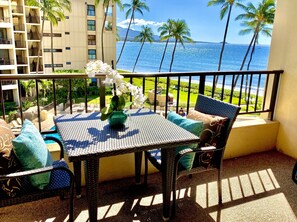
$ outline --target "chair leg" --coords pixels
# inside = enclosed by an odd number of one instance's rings
[[[70,207],[69,211],[70,209],[69,216],[69,221],[72,222],[74,221],[74,203],[73,198],[74,200],[73,195],[73,190],[70,195],[70,200],[69,205],[70,203]]]
[[[218,200],[220,205],[222,202],[222,188],[221,173],[221,169],[218,169]]]
[[[145,165],[144,180],[144,185],[147,186],[147,182],[148,172],[148,160],[146,152],[145,153]]]
[[[77,161],[73,163],[74,171],[75,181],[76,193],[76,197],[79,198],[81,197],[81,161]]]
[[[173,194],[172,209],[172,217],[174,217],[176,213],[176,191],[177,181],[175,177],[174,177],[172,189]]]

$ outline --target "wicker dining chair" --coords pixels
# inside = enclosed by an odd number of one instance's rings
[[[55,142],[59,145],[60,149],[60,159],[53,162],[52,166],[45,167],[32,170],[20,171],[13,173],[2,175],[0,175],[0,180],[11,180],[18,179],[22,181],[21,189],[16,196],[11,197],[1,194],[0,197],[0,208],[13,205],[20,204],[57,196],[64,200],[65,197],[69,198],[69,220],[70,222],[74,221],[74,208],[73,204],[74,182],[74,176],[70,169],[68,168],[67,163],[63,160],[64,155],[63,148],[62,144],[60,140],[52,136],[48,136],[44,133],[43,138],[45,140],[50,140]],[[50,181],[48,185],[42,190],[36,188],[31,185],[28,178],[30,176],[44,173],[47,172],[51,172],[50,177]]]
[[[174,169],[175,169],[172,187],[173,193],[173,198],[172,213],[175,214],[176,190],[176,184],[179,177],[187,175],[192,176],[192,174],[198,173],[210,170],[218,170],[218,183],[219,203],[223,202],[222,201],[222,196],[221,179],[222,163],[225,147],[233,124],[240,110],[240,107],[227,103],[199,94],[195,107],[195,110],[199,111],[199,112],[216,116],[226,117],[226,121],[222,130],[218,141],[216,146],[205,146],[207,143],[200,141],[197,148],[195,149],[184,150],[176,155]],[[162,171],[161,150],[157,149],[155,150],[149,150],[145,152],[145,168],[144,183],[147,184],[148,168],[148,159],[158,170]],[[188,170],[181,166],[180,161],[185,155],[193,153],[195,154],[192,168]],[[201,162],[201,158],[208,158],[207,166]]]

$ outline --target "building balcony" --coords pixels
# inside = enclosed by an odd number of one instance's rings
[[[0,58],[0,65],[14,65],[14,60],[5,58]]]
[[[40,23],[40,18],[37,16],[26,16],[26,21],[27,23],[38,24]]]
[[[273,119],[274,108],[277,104],[274,96],[277,92],[282,71],[247,71],[245,72],[211,72],[182,73],[124,74],[128,81],[137,82],[142,85],[146,96],[149,91],[153,91],[156,99],[159,91],[166,95],[170,92],[173,96],[173,102],[166,96],[162,107],[155,101],[145,103],[145,107],[166,117],[169,110],[177,111],[182,106],[185,111],[194,106],[195,97],[199,92],[216,98],[233,102],[243,101],[241,114],[234,125],[228,141],[223,168],[223,203],[219,206],[217,192],[217,179],[216,174],[211,172],[193,175],[191,179],[186,177],[179,179],[177,188],[178,192],[177,211],[175,221],[250,221],[254,220],[263,221],[268,218],[273,221],[282,221],[283,217],[291,221],[295,221],[297,209],[296,200],[296,186],[291,179],[291,173],[295,160],[275,150],[276,138],[279,127],[279,122]],[[161,175],[150,165],[148,187],[134,184],[134,156],[132,154],[101,159],[100,166],[98,216],[98,220],[107,221],[129,221],[133,220],[144,221],[162,221],[162,198]],[[88,102],[94,98],[89,98],[90,89],[76,89],[73,81],[89,79],[83,74],[69,74],[35,75],[32,79],[29,74],[10,77],[6,75],[0,75],[0,81],[25,80],[48,80],[53,84],[48,84],[49,88],[30,92],[32,97],[40,98],[40,104],[43,96],[54,98],[54,93],[58,97],[50,103],[39,105],[29,112],[23,109],[19,116],[32,119],[40,131],[50,130],[53,126],[52,117],[69,113],[96,112],[95,107],[104,107],[105,103],[109,103],[108,90],[102,87],[98,94],[104,98],[93,107]],[[58,221],[67,220],[68,213],[67,202],[55,198],[37,202],[0,209],[0,219],[4,218],[11,221],[17,221],[24,217],[24,212],[35,212],[26,214],[26,220],[45,220],[54,218]],[[246,97],[239,98],[237,94],[226,86],[214,91],[206,82],[206,77],[218,75],[233,78],[237,75],[249,75],[266,75],[273,86],[262,89],[261,95],[256,95],[260,90],[255,89]],[[84,189],[82,198],[75,200],[75,221],[88,221],[88,216],[85,191]],[[180,84],[179,78],[199,76],[199,84]],[[59,97],[63,83],[67,87],[66,100],[62,103]],[[51,144],[49,148],[53,155],[57,155],[55,145]],[[182,94],[190,97],[186,102],[179,99]],[[97,80],[103,80],[104,75],[96,75]],[[45,91],[51,95],[44,95]],[[77,97],[73,93],[82,95]],[[86,101],[82,105],[80,101]],[[5,109],[1,113],[5,115]],[[11,214],[5,212],[17,212]],[[238,86],[237,90],[243,87]]]
[[[12,9],[12,13],[22,14],[23,12],[23,6],[12,6],[11,9]]]
[[[16,49],[21,48],[26,48],[26,42],[25,41],[17,40],[15,42],[15,47]]]
[[[23,24],[14,24],[13,27],[14,31],[25,31],[25,25]]]
[[[10,23],[10,18],[8,17],[0,17],[0,23]]]
[[[35,32],[31,32],[27,33],[27,36],[28,40],[40,40],[40,36],[39,33]]]
[[[0,38],[0,44],[12,44],[12,40],[10,39],[4,38]]]

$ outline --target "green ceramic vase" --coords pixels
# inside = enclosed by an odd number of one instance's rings
[[[108,120],[110,127],[116,128],[123,127],[126,121],[128,116],[127,115],[124,111],[113,111],[109,118],[108,119]]]

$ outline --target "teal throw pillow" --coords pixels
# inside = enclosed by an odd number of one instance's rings
[[[41,135],[37,129],[32,122],[26,119],[23,124],[20,135],[15,138],[12,142],[14,147],[14,151],[21,165],[23,170],[29,170],[36,169],[48,166],[51,166],[53,161],[50,152],[49,152],[45,143]],[[50,179],[50,172],[45,173],[33,175],[29,177],[30,183],[35,187],[39,189],[43,189],[49,183]]]
[[[203,129],[203,122],[185,118],[172,111],[168,114],[167,119],[170,121],[181,127],[194,134],[198,136],[199,136]],[[195,153],[191,153],[184,155],[180,161],[180,162],[185,169],[190,170],[192,167],[195,156]],[[189,149],[194,150],[197,146],[197,144],[192,144],[190,145],[182,146],[178,146],[176,149],[176,155],[180,152],[185,149]]]

